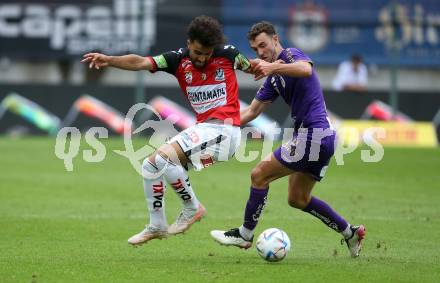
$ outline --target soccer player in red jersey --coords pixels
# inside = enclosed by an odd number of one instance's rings
[[[192,166],[197,171],[218,161],[224,161],[232,157],[239,145],[241,137],[240,126],[240,107],[238,97],[238,87],[235,69],[250,72],[250,61],[231,45],[224,45],[224,37],[221,26],[213,17],[200,16],[193,19],[187,30],[188,36],[187,47],[154,56],[144,57],[132,54],[121,56],[109,56],[98,53],[85,54],[82,62],[88,63],[90,68],[114,67],[122,69],[138,71],[147,70],[151,72],[164,71],[175,76],[182,90],[196,115],[197,124],[185,130],[160,147],[142,163],[143,172],[147,172],[149,177],[144,176],[144,190],[150,215],[150,222],[144,230],[127,240],[132,245],[142,244],[152,239],[166,237],[170,234],[184,233],[195,222],[201,219],[205,213],[205,209],[197,199],[189,180],[187,169]],[[169,227],[165,216],[164,203],[165,181],[171,185],[183,202],[183,209],[175,222]]]

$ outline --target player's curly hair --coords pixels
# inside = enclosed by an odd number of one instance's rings
[[[255,40],[256,37],[263,32],[270,36],[277,35],[274,25],[267,21],[261,21],[261,22],[254,24],[249,31],[247,35],[248,40]]]
[[[203,15],[197,17],[192,20],[188,27],[187,32],[188,37],[191,42],[196,40],[205,47],[214,47],[218,45],[224,44],[225,38],[223,32],[222,27],[219,22],[215,19],[208,16]]]

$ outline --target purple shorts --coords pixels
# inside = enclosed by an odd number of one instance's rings
[[[296,132],[291,140],[283,144],[273,152],[276,159],[284,166],[294,171],[307,173],[312,176],[315,180],[320,181],[324,176],[328,167],[330,160],[334,153],[335,149],[336,134],[333,131],[332,135],[321,137],[318,135],[312,138],[311,130],[307,132],[303,131],[298,133]]]

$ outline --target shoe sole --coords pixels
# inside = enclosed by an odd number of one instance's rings
[[[217,240],[216,240],[220,245],[230,247],[230,246],[237,247],[241,249],[247,250],[248,249],[252,247],[252,244],[251,244],[244,246],[237,245],[233,244],[225,244]]]
[[[211,234],[211,237],[218,243],[223,246],[227,246],[230,247],[228,246],[238,247],[238,248],[246,250],[252,247],[252,243],[248,243],[244,246],[237,245],[233,244],[227,244],[223,243]]]
[[[188,226],[184,229],[180,231],[174,232],[168,232],[169,235],[176,235],[185,233],[195,222],[200,222],[205,215],[206,213],[206,209],[201,204],[199,209],[194,216],[188,223]]]
[[[163,240],[161,239],[166,239],[168,236],[168,234],[164,234],[166,235],[160,235],[153,237],[150,238],[142,242],[138,243],[132,243],[128,242],[128,244],[134,247],[138,247],[143,245],[147,243],[152,240],[156,239]]]
[[[361,224],[359,228],[356,232],[359,238],[358,242],[359,248],[357,255],[352,255],[352,257],[358,257],[360,253],[362,248],[362,244],[365,238],[366,232],[366,230],[364,226],[362,225]]]

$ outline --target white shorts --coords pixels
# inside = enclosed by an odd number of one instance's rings
[[[179,133],[167,142],[169,144],[174,142],[178,143],[190,161],[192,166],[197,171],[214,164],[216,162],[227,161],[234,155],[240,144],[241,138],[241,134],[240,127],[224,124],[220,121],[199,123]]]

